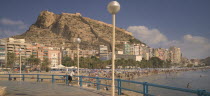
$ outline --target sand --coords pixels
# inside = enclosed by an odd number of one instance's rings
[[[6,87],[4,87],[0,86],[0,96],[4,96],[6,92]]]

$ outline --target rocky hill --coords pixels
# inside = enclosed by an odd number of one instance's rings
[[[81,48],[84,49],[98,49],[100,44],[101,45],[107,45],[111,50],[112,38],[112,26],[111,24],[107,24],[103,22],[84,17],[79,13],[71,14],[69,13],[55,14],[52,12],[46,11],[42,11],[38,17],[38,18],[35,24],[31,25],[29,29],[24,33],[22,35],[12,36],[15,38],[25,38],[27,43],[28,42],[36,42],[44,44],[48,46],[55,46],[59,47],[63,46],[72,48],[73,49],[76,47],[72,40],[75,38],[80,37],[82,41],[81,44]],[[128,41],[134,41],[140,43],[142,43],[140,41],[135,39],[132,35],[132,33],[120,28],[116,27],[116,43],[117,49],[122,49],[122,43],[119,42]]]
[[[205,64],[206,66],[210,66],[210,57],[208,57],[204,59],[201,59],[201,62]]]

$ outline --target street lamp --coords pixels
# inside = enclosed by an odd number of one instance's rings
[[[120,4],[116,1],[112,1],[108,4],[107,8],[109,13],[112,14],[112,18],[113,28],[113,35],[112,40],[113,38],[112,45],[112,96],[116,95],[114,94],[115,92],[114,93],[115,87],[115,83],[114,85],[115,81],[115,75],[114,77],[115,68],[115,15],[118,11],[119,13],[120,8]]]
[[[21,73],[22,69],[21,66],[22,68],[21,59],[21,47],[19,50],[19,55],[20,61],[19,59],[20,67],[20,82],[21,80],[21,75],[22,71]]]
[[[81,43],[81,39],[79,38],[77,38],[75,42],[76,42],[77,46],[77,75],[79,76],[79,44]],[[78,78],[78,86],[79,84],[79,77]]]

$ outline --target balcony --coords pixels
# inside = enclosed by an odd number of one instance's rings
[[[44,58],[48,58],[48,56],[43,56]]]
[[[38,53],[32,52],[33,55],[36,54]]]
[[[33,52],[30,50],[26,50],[26,52]]]
[[[4,57],[0,57],[0,59],[5,59],[5,55]]]
[[[12,47],[13,48],[15,46],[11,45],[6,46],[8,47]]]
[[[30,52],[26,51],[25,53],[30,54],[28,53],[32,54],[32,52]]]
[[[9,51],[13,51],[15,49],[11,48],[6,49]]]
[[[8,52],[14,52],[12,50],[8,50]]]

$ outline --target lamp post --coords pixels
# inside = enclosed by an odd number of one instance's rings
[[[115,68],[115,15],[118,11],[119,13],[120,8],[120,4],[116,1],[112,1],[108,4],[107,8],[109,13],[112,14],[112,18],[113,28],[113,35],[112,40],[113,38],[112,43],[112,96],[116,95],[114,94],[115,92],[114,93],[115,89],[115,83],[114,85],[115,81],[115,75],[114,77]]]
[[[20,82],[21,80],[21,76],[22,70],[21,57],[21,47],[19,50],[19,55],[20,61],[19,59],[20,67]]]
[[[79,76],[79,44],[81,43],[81,39],[79,38],[77,38],[75,42],[77,43],[77,75]],[[78,86],[79,84],[79,77],[78,78]]]

